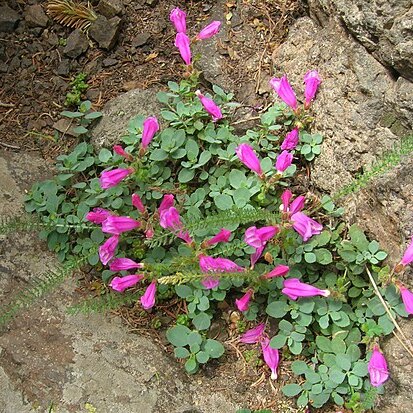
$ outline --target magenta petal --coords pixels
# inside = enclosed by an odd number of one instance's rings
[[[143,274],[135,274],[131,275],[128,275],[124,277],[114,277],[109,285],[114,290],[119,292],[123,292],[126,289],[131,287],[135,285],[141,280],[144,278]]]
[[[248,310],[249,308],[250,300],[253,292],[252,290],[248,290],[244,295],[244,296],[239,299],[236,299],[235,302],[236,305],[238,310],[242,312],[244,312]]]
[[[162,211],[160,215],[160,224],[162,228],[167,229],[177,230],[182,228],[182,224],[180,215],[176,208],[174,207],[170,207],[170,208]]]
[[[411,240],[411,241],[402,258],[400,262],[400,264],[402,264],[404,266],[408,265],[413,262],[413,236]]]
[[[201,282],[202,285],[207,289],[211,289],[216,288],[219,284],[220,282],[218,278],[207,276]]]
[[[186,13],[180,9],[176,8],[171,11],[169,18],[170,20],[174,25],[177,32],[186,33]]]
[[[239,145],[236,149],[236,154],[242,163],[250,169],[260,176],[263,175],[263,172],[258,158],[253,149],[250,145],[244,143]]]
[[[261,342],[261,346],[263,354],[264,360],[270,369],[272,373],[271,374],[271,379],[276,380],[278,376],[277,374],[277,370],[279,363],[279,353],[278,349],[275,349],[270,346],[270,341],[268,338],[264,338]]]
[[[100,181],[100,185],[102,189],[107,189],[117,185],[120,182],[127,176],[133,172],[132,168],[118,168],[111,170],[102,172],[99,181]]]
[[[220,232],[210,239],[206,241],[206,244],[209,246],[219,243],[223,242],[224,243],[228,242],[232,232],[224,228],[223,227],[220,231]]]
[[[89,212],[86,216],[87,220],[96,224],[100,224],[104,222],[107,218],[109,216],[111,216],[111,212],[102,208],[94,208],[93,211]]]
[[[291,217],[291,222],[292,220],[294,230],[298,232],[303,239],[303,241],[307,241],[311,236],[320,234],[323,228],[321,224],[305,215],[306,214],[299,212],[295,212]]]
[[[142,307],[146,310],[152,308],[155,304],[156,284],[155,280],[151,282],[151,283],[147,288],[144,294],[140,299]]]
[[[403,286],[400,287],[400,288],[402,300],[405,308],[406,312],[410,314],[413,314],[413,293]]]
[[[222,258],[214,258],[209,256],[201,255],[200,254],[199,261],[200,268],[203,273],[214,272],[241,272],[245,269],[241,267],[234,262],[228,259]]]
[[[283,284],[284,288],[282,289],[282,293],[287,296],[292,300],[296,300],[300,297],[325,296],[326,297],[330,295],[330,290],[322,290],[309,284],[303,283],[297,278],[292,278],[290,279],[284,280]]]
[[[113,258],[114,254],[119,242],[119,235],[115,235],[106,240],[106,242],[99,247],[99,256],[101,261],[103,265],[105,265]]]
[[[177,33],[175,40],[175,45],[178,49],[182,58],[187,66],[191,64],[191,58],[190,41],[189,37],[184,33]]]
[[[275,91],[282,100],[295,111],[297,108],[297,100],[294,92],[292,88],[289,83],[286,74],[281,78],[273,78],[270,80],[270,84]]]
[[[109,267],[111,271],[118,271],[127,270],[131,269],[136,268],[142,269],[145,265],[141,263],[136,263],[136,262],[128,258],[116,258],[110,263],[110,267]]]
[[[305,99],[305,106],[307,109],[311,102],[311,101],[315,96],[317,92],[319,86],[321,82],[321,78],[316,70],[311,70],[306,73],[306,74],[304,78],[305,86],[305,93],[304,91]]]
[[[299,133],[298,128],[294,128],[292,131],[287,134],[281,146],[281,150],[291,150],[295,149],[298,143],[299,139]]]
[[[244,343],[245,344],[253,344],[258,342],[261,340],[265,327],[265,325],[266,324],[262,323],[251,329],[246,331],[240,338],[240,342]]]
[[[159,125],[158,121],[156,117],[149,117],[145,119],[143,123],[143,127],[141,143],[142,148],[146,149],[154,137],[155,135],[159,130]]]
[[[285,151],[282,151],[280,155],[278,155],[275,166],[278,173],[282,173],[292,164],[293,156],[292,154],[284,150]]]
[[[279,265],[276,267],[271,271],[265,275],[264,274],[264,278],[270,279],[271,278],[283,276],[287,275],[289,271],[289,266],[285,265]]]
[[[383,384],[389,378],[389,374],[386,360],[384,356],[380,351],[378,345],[374,346],[372,355],[368,364],[368,369],[370,377],[370,381],[372,386],[377,387]]]
[[[158,209],[158,213],[161,214],[163,211],[168,209],[174,206],[174,195],[170,194],[165,194]]]
[[[103,220],[102,227],[102,232],[108,233],[116,235],[136,228],[140,226],[140,222],[128,217],[120,216],[108,216],[104,222]]]
[[[221,110],[218,105],[216,105],[214,101],[211,99],[205,96],[198,90],[195,93],[200,100],[202,105],[206,111],[207,112],[211,115],[213,122],[215,122],[223,118],[223,116]]]
[[[212,37],[218,33],[221,25],[221,21],[214,21],[202,29],[198,35],[195,37],[199,40],[202,40],[207,39]]]

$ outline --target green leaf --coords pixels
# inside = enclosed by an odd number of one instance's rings
[[[300,385],[296,384],[292,383],[294,384],[288,384],[282,387],[282,391],[285,396],[290,397],[294,397],[298,395],[302,390],[302,388]]]
[[[301,375],[305,373],[309,368],[309,367],[305,362],[300,360],[297,360],[292,363],[291,368],[294,374],[297,375]]]
[[[187,298],[192,295],[193,291],[192,288],[186,285],[175,285],[175,291],[177,295],[181,298]]]
[[[315,302],[311,299],[304,299],[306,298],[302,299],[298,302],[300,312],[307,314],[311,314],[314,309],[315,305]]]
[[[297,400],[297,406],[302,407],[306,406],[308,404],[309,398],[308,400],[308,396],[304,391]]]
[[[310,382],[308,383],[314,384],[319,383],[321,380],[320,375],[312,370],[310,368],[305,374],[306,380]]]
[[[351,357],[345,354],[337,354],[336,357],[336,365],[346,371],[349,371],[351,368]]]
[[[352,244],[356,246],[358,250],[363,251],[368,250],[369,242],[366,237],[363,231],[355,224],[354,224],[350,227],[349,231],[349,235],[351,239]]]
[[[191,331],[188,327],[181,325],[176,325],[169,329],[166,334],[166,337],[170,343],[177,347],[181,347],[187,345],[188,345],[188,337],[191,332]]]
[[[224,354],[225,350],[224,346],[219,341],[211,339],[207,339],[204,347],[204,351],[208,353],[211,358],[218,358],[220,357]]]
[[[86,127],[80,126],[76,126],[78,127],[73,128],[73,133],[78,135],[82,135],[83,134],[88,133],[88,129],[84,128]]]
[[[203,151],[200,156],[198,162],[196,166],[198,166],[196,167],[202,166],[208,162],[211,158],[212,156],[211,152],[207,151]]]
[[[170,111],[164,110],[165,111],[161,111],[161,115],[165,120],[170,121],[177,120],[178,118],[177,114],[174,114],[176,113]]]
[[[175,357],[178,358],[186,358],[190,356],[190,353],[186,348],[182,347],[176,347],[174,350]]]
[[[155,148],[150,155],[149,159],[151,160],[158,161],[162,161],[167,159],[168,157],[168,153],[164,150],[160,148]]]
[[[358,361],[354,363],[354,364],[351,372],[355,375],[359,377],[363,377],[367,376],[368,373],[367,364],[365,361]]]
[[[188,373],[192,374],[196,372],[197,371],[198,365],[196,360],[194,356],[192,356],[186,361],[185,365],[185,368]]]
[[[333,352],[334,353],[336,354],[345,353],[346,349],[346,345],[344,341],[340,338],[336,337],[332,339],[331,344],[331,348]]]
[[[270,346],[273,348],[279,349],[283,347],[285,345],[287,338],[288,337],[282,334],[278,334],[272,338],[270,342]]]
[[[92,120],[97,119],[103,116],[102,112],[96,111],[98,112],[92,112],[88,113],[83,117],[88,120]]]
[[[240,188],[244,181],[245,182],[246,181],[246,177],[244,173],[244,172],[241,171],[233,168],[229,174],[229,182],[232,187],[236,189]]]
[[[360,378],[355,375],[349,375],[348,380],[349,385],[354,387],[358,386]]]
[[[284,301],[274,301],[269,304],[266,308],[266,313],[270,316],[276,318],[280,318],[284,317],[287,312],[289,308],[289,305]]]
[[[218,209],[223,210],[227,210],[231,209],[234,204],[233,201],[232,197],[226,194],[218,194],[214,199],[215,204]]]
[[[199,363],[204,364],[208,362],[210,358],[210,355],[205,351],[198,351],[200,352],[196,353],[196,359]]]
[[[288,321],[284,319],[280,321],[279,325],[279,329],[282,331],[290,332],[294,329],[292,324]]]
[[[182,183],[186,183],[192,180],[195,174],[195,170],[189,169],[181,169],[181,170],[178,175],[178,181]]]
[[[324,352],[328,352],[328,353],[332,351],[332,348],[331,343],[329,339],[323,336],[317,336],[316,339],[316,344],[319,349]]]
[[[346,354],[350,357],[351,362],[354,362],[358,360],[361,356],[361,352],[359,348],[356,344],[350,344],[348,347]]]
[[[320,317],[318,321],[319,324],[322,329],[324,329],[328,328],[329,324],[329,316],[327,315],[323,315],[325,316]]]
[[[193,326],[194,325],[197,330],[206,330],[210,327],[211,323],[210,316],[203,312],[202,312],[198,314],[192,319]]]
[[[336,368],[332,367],[330,370],[329,375],[330,379],[335,383],[337,384],[341,384],[344,380],[346,376],[345,377],[345,373],[340,370]]]
[[[304,254],[304,260],[308,263],[315,263],[317,260],[317,258],[315,254],[311,252],[308,252]]]
[[[109,161],[112,157],[112,152],[110,151],[106,148],[102,148],[99,153],[98,157],[100,161],[100,162],[105,163]]]
[[[201,344],[203,340],[201,335],[196,331],[193,331],[188,335],[187,340],[189,345],[191,346],[195,344],[200,345],[202,345]]]
[[[188,139],[185,145],[185,149],[187,154],[188,160],[193,161],[194,161],[197,159],[199,152],[199,147],[196,141],[192,139]]]
[[[329,250],[322,248],[314,250],[314,252],[316,256],[317,262],[323,265],[327,265],[331,263],[332,263],[333,259],[331,252]]]
[[[302,353],[303,347],[302,343],[301,342],[293,341],[289,346],[289,348],[292,354],[298,355]]]

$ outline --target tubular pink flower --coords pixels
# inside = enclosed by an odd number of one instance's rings
[[[276,160],[276,164],[275,166],[277,170],[277,172],[281,174],[292,164],[293,156],[292,154],[287,151],[283,150],[278,156]]]
[[[156,282],[155,280],[151,282],[151,283],[147,288],[145,292],[141,298],[140,299],[142,307],[146,310],[150,309],[154,306],[155,302],[156,286]]]
[[[176,8],[171,11],[171,12],[169,17],[170,21],[174,24],[175,28],[178,33],[186,33],[186,13],[180,9]]]
[[[216,288],[219,284],[220,282],[218,278],[207,276],[201,282],[202,285],[207,289],[211,289]]]
[[[145,214],[146,210],[145,206],[144,206],[142,201],[138,194],[132,194],[131,200],[132,198],[132,204],[141,214]]]
[[[235,302],[236,305],[238,310],[242,312],[244,312],[248,310],[249,308],[250,300],[253,293],[253,290],[249,289],[240,299],[236,299]]]
[[[100,180],[100,185],[102,189],[107,189],[117,185],[120,182],[126,177],[135,171],[131,168],[118,168],[108,171],[104,171],[101,173]]]
[[[290,205],[289,212],[292,214],[294,214],[302,210],[304,206],[305,202],[305,197],[303,196],[298,196]]]
[[[107,217],[111,216],[111,212],[102,208],[94,208],[93,211],[89,212],[86,216],[87,220],[96,224],[100,224],[104,222],[107,218]]]
[[[212,37],[218,33],[220,29],[221,23],[220,21],[214,21],[202,29],[198,35],[196,37],[197,40],[202,40],[207,39]]]
[[[257,174],[257,175],[262,176],[263,172],[258,158],[253,149],[250,145],[244,143],[239,145],[236,149],[236,154],[242,163]]]
[[[279,363],[279,353],[278,349],[275,349],[270,346],[270,341],[268,338],[264,338],[261,342],[261,346],[263,354],[264,360],[270,369],[272,373],[271,374],[271,378],[272,380],[276,380],[278,376],[277,374],[277,370]]]
[[[114,257],[115,251],[118,245],[119,241],[119,235],[113,235],[113,236],[106,240],[104,244],[102,244],[99,248],[99,254],[100,260],[103,265],[105,265]]]
[[[239,341],[245,344],[253,344],[259,342],[263,338],[263,334],[265,327],[265,325],[266,324],[262,323],[253,328],[248,330],[241,336]]]
[[[194,242],[190,235],[188,231],[184,231],[180,230],[176,235],[176,236],[184,241],[189,245],[190,245]]]
[[[155,135],[159,130],[159,125],[158,121],[156,117],[152,116],[145,119],[143,123],[143,127],[141,143],[141,146],[145,151],[148,146],[154,137]]]
[[[255,248],[255,252],[250,256],[251,264],[253,267],[262,254],[268,241],[278,233],[279,229],[278,227],[274,226],[263,227],[258,229],[254,226],[248,228],[245,233],[244,237],[244,241],[249,245]]]
[[[223,228],[219,231],[220,232],[210,239],[204,242],[206,246],[211,246],[215,244],[223,242],[224,243],[228,242],[232,232],[224,228]]]
[[[309,70],[304,77],[305,89],[304,93],[305,97],[305,108],[308,108],[310,105],[312,100],[315,96],[317,92],[319,86],[321,82],[321,78],[316,70]]]
[[[145,232],[145,236],[148,240],[149,239],[153,238],[154,234],[154,230],[151,228],[150,228],[146,230]]]
[[[163,210],[161,214],[160,215],[160,224],[162,228],[167,229],[177,230],[182,228],[182,224],[180,215],[178,211],[177,211],[175,207],[170,207],[169,209]]]
[[[106,233],[117,235],[124,232],[129,231],[136,228],[142,224],[140,222],[128,217],[122,216],[108,216],[102,224],[102,231]]]
[[[291,191],[287,189],[282,194],[280,198],[281,198],[282,204],[282,212],[289,212],[289,205],[293,195]]]
[[[302,210],[304,206],[305,202],[305,197],[303,196],[298,196],[292,203],[291,200],[293,195],[292,195],[291,191],[287,190],[285,190],[281,196],[281,198],[282,204],[280,208],[281,212],[290,214],[291,215]]]
[[[216,272],[241,272],[245,269],[241,267],[234,262],[228,259],[224,258],[214,258],[209,256],[201,255],[199,257],[199,262],[200,268],[203,273]]]
[[[405,286],[401,285],[400,288],[401,295],[402,299],[406,312],[410,313],[408,314],[413,314],[413,293],[406,288]]]
[[[170,194],[165,194],[167,195],[164,195],[160,205],[158,209],[158,213],[160,214],[164,211],[174,206],[174,195]]]
[[[290,279],[284,280],[282,292],[283,294],[288,296],[292,300],[297,300],[297,298],[302,297],[322,296],[327,297],[331,294],[329,290],[322,290],[308,284],[302,283],[299,279],[295,278]]]
[[[410,243],[410,244],[406,250],[400,262],[401,265],[406,266],[413,262],[413,236]]]
[[[138,282],[144,278],[144,274],[132,274],[134,275],[129,275],[122,277],[117,277],[119,276],[114,277],[109,285],[113,290],[120,292],[124,292],[125,289],[132,287],[138,283]]]
[[[191,58],[190,41],[189,37],[184,33],[177,33],[175,40],[175,45],[179,50],[181,56],[187,66],[191,65]]]
[[[125,159],[129,161],[132,160],[132,156],[123,149],[122,146],[118,145],[114,145],[113,147],[113,151],[117,154],[125,158]]]
[[[195,93],[200,100],[202,105],[207,112],[211,115],[213,122],[215,122],[223,118],[223,116],[220,108],[215,103],[213,100],[205,96],[198,90]]]
[[[372,386],[377,387],[383,384],[389,378],[389,374],[386,360],[384,356],[379,349],[379,348],[376,344],[373,349],[373,352],[368,364],[368,370],[370,377],[370,382]]]
[[[295,111],[297,108],[297,100],[294,92],[292,88],[289,83],[286,74],[281,78],[273,78],[270,80],[270,84],[280,98],[282,100]]]
[[[311,236],[320,234],[323,228],[323,226],[316,221],[310,218],[301,212],[296,212],[291,216],[291,220],[293,224],[293,228],[298,232],[303,239],[303,241],[307,241]]]
[[[145,265],[141,263],[136,263],[136,262],[128,258],[116,258],[111,262],[109,267],[110,271],[118,271],[127,270],[135,268],[142,269]]]
[[[281,146],[281,150],[291,150],[295,149],[298,143],[299,139],[299,132],[297,127],[291,131],[287,134]]]
[[[278,265],[278,266],[273,269],[273,270],[263,276],[263,278],[267,278],[268,279],[276,277],[284,276],[288,274],[289,270],[289,266],[285,265]]]

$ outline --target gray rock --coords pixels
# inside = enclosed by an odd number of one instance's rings
[[[411,0],[395,0],[381,1],[359,0],[309,0],[310,13],[324,23],[331,19],[339,18],[355,38],[378,60],[387,67],[394,70],[407,79],[413,80],[413,9]]]
[[[24,18],[29,28],[30,27],[39,27],[39,26],[44,28],[47,27],[48,22],[48,18],[40,4],[35,4],[37,5],[28,6],[25,12]]]
[[[76,29],[68,36],[66,45],[63,51],[64,55],[71,58],[76,58],[87,50],[89,46],[89,42],[87,37],[85,33],[79,29]]]
[[[133,38],[131,43],[132,47],[140,47],[146,44],[149,40],[151,36],[150,33],[141,33],[139,34]]]
[[[109,50],[113,48],[119,36],[120,29],[121,25],[121,18],[116,16],[108,20],[106,17],[99,15],[97,19],[92,23],[90,27],[89,32],[90,37],[96,41],[100,47]]]
[[[67,76],[70,72],[70,60],[68,59],[63,59],[59,64],[57,70],[57,74],[61,76]]]
[[[278,69],[276,75],[287,74],[300,99],[303,95],[302,78],[308,69],[318,69],[323,80],[319,93],[312,107],[315,119],[313,129],[323,134],[325,138],[321,154],[315,162],[312,174],[312,180],[316,188],[333,194],[353,180],[355,175],[400,141],[400,137],[412,130],[413,94],[413,83],[401,78],[395,81],[386,69],[339,25],[332,20],[322,28],[308,18],[302,18],[291,27],[288,39],[274,54],[274,64]],[[348,196],[344,203],[347,208],[347,216],[350,221],[356,221],[384,246],[396,260],[404,246],[404,240],[413,233],[411,186],[411,175],[413,168],[413,161],[410,157],[398,168],[369,185],[368,189]]]
[[[77,125],[73,122],[73,120],[66,118],[62,118],[57,121],[53,124],[53,128],[63,134],[63,136],[66,135],[77,137],[79,136],[79,133],[75,132],[74,129],[75,129]]]
[[[16,28],[18,23],[21,18],[19,14],[14,10],[10,8],[6,5],[0,7],[0,32],[11,32]]]
[[[113,58],[107,58],[102,61],[102,66],[105,67],[110,67],[116,65],[118,62],[118,60]]]
[[[158,120],[161,120],[160,116],[161,104],[157,101],[156,96],[158,90],[151,88],[143,90],[139,89],[132,90],[119,96],[106,104],[102,110],[103,116],[97,126],[93,129],[91,141],[93,145],[98,148],[103,147],[111,147],[115,144],[119,143],[121,138],[125,134],[129,122],[132,118],[138,115],[148,116],[153,115],[157,116]]]
[[[98,12],[104,16],[109,19],[117,15],[118,15],[122,14],[123,10],[123,5],[121,0],[100,0],[100,1],[97,8]]]

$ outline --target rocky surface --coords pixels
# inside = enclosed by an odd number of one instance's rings
[[[89,41],[86,34],[80,29],[76,29],[68,36],[66,45],[63,51],[64,55],[68,57],[73,59],[78,57],[88,49],[89,45]]]
[[[18,23],[21,18],[19,14],[17,12],[6,5],[2,5],[4,6],[0,6],[0,32],[12,32],[16,27]]]
[[[393,0],[381,1],[359,0],[309,0],[309,6],[313,16],[323,23],[333,18],[342,21],[351,34],[379,61],[392,71],[395,75],[400,75],[412,81],[413,77],[413,5],[411,0]]]
[[[39,4],[28,6],[25,12],[25,16],[24,17],[26,22],[29,27],[41,27],[45,28],[48,24],[49,20],[42,7],[40,4]]]
[[[90,37],[96,41],[101,48],[109,50],[113,48],[119,36],[121,24],[121,18],[116,16],[109,19],[103,16],[98,16],[96,20],[92,23],[90,27],[89,32]]]
[[[187,411],[210,413],[235,411],[237,407],[222,395],[209,390],[213,379],[199,378],[195,381],[185,375],[178,365],[167,356],[160,346],[144,336],[129,333],[120,320],[101,315],[85,316],[68,316],[65,308],[79,297],[74,288],[76,282],[68,280],[51,295],[35,304],[27,311],[16,317],[7,327],[0,330],[0,411],[7,413],[44,413],[52,404],[58,413],[74,413],[86,411],[87,405],[99,412],[113,413],[180,413]],[[31,234],[14,234],[0,240],[0,253],[1,257],[0,298],[2,303],[7,302],[9,294],[25,287],[30,280],[39,275],[49,267],[53,268],[58,265],[54,256]],[[43,179],[48,173],[43,158],[1,152],[0,157],[0,173],[2,180],[0,187],[0,213],[8,216],[20,213],[24,192],[30,185],[30,181]]]

